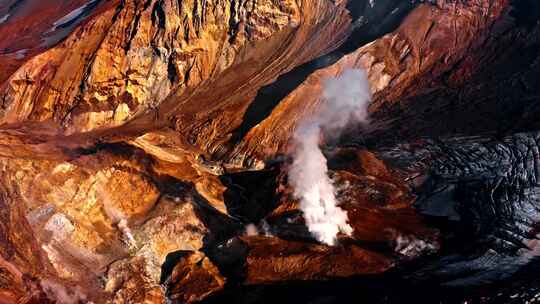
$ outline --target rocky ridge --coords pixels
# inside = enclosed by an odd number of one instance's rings
[[[328,281],[381,274],[406,266],[412,261],[432,256],[436,259],[414,272],[416,279],[434,278],[447,285],[490,280],[502,264],[516,271],[538,255],[534,236],[537,218],[534,123],[537,62],[536,15],[525,5],[503,0],[405,2],[385,1],[175,1],[171,0],[74,2],[32,19],[30,13],[51,4],[23,0],[0,5],[0,33],[10,34],[25,28],[24,36],[11,47],[0,44],[0,101],[0,218],[0,303],[88,302],[101,303],[190,303],[218,297],[239,286],[255,286],[303,281]],[[340,236],[340,247],[329,247],[315,243],[306,228],[287,180],[288,142],[296,124],[319,107],[322,81],[349,68],[366,69],[373,95],[370,126],[349,129],[337,142],[326,142],[325,154],[343,206],[355,231],[352,237]],[[467,113],[478,97],[495,91],[481,102],[521,113],[506,118],[508,123],[520,120],[520,128],[530,132],[514,135],[516,128],[495,128],[498,117],[479,105],[485,127],[453,126],[448,113]],[[468,250],[448,253],[452,238],[429,226],[424,216],[433,216],[433,209],[449,211],[435,216],[465,222],[474,232]],[[507,73],[500,72],[518,57],[523,46],[527,55]],[[460,272],[467,267],[477,269],[479,276]],[[477,137],[456,136],[464,129]],[[447,136],[442,141],[424,138],[431,136]]]

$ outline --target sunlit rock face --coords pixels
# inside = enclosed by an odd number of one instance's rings
[[[154,170],[151,158],[147,158],[143,152],[119,147],[113,152],[98,152],[92,155],[80,157],[70,162],[2,159],[2,178],[5,196],[22,217],[13,224],[24,223],[28,227],[24,230],[6,232],[6,237],[12,238],[19,234],[34,239],[27,244],[36,246],[36,253],[50,269],[50,280],[62,285],[69,281],[78,285],[89,300],[102,301],[115,295],[112,301],[118,303],[147,301],[154,302],[166,301],[159,283],[162,265],[168,253],[180,250],[200,250],[206,243],[222,239],[236,227],[226,216],[215,209],[203,198],[195,195],[196,191],[192,186],[170,176],[171,181],[162,181],[158,166]],[[21,262],[6,256],[5,264],[19,277],[23,275],[13,263]],[[45,274],[35,273],[35,277],[46,278]],[[28,267],[41,263],[27,261]],[[140,293],[139,288],[146,291],[143,299]]]
[[[165,283],[168,288],[168,297],[173,301],[185,303],[190,303],[200,301],[207,297],[213,293],[220,291],[225,287],[226,279],[220,273],[217,267],[201,252],[195,252],[183,251],[177,253],[178,257],[170,275]]]
[[[109,8],[73,31],[63,42],[26,62],[9,78],[2,89],[4,103],[3,122],[52,119],[71,132],[86,131],[98,128],[120,125],[146,110],[155,111],[169,95],[181,95],[186,90],[217,78],[232,67],[251,66],[251,70],[243,71],[230,87],[251,81],[254,88],[276,77],[282,72],[336,47],[346,32],[349,19],[344,8],[323,1],[307,2],[286,1],[278,3],[271,1],[246,3],[223,1],[212,2],[202,1],[183,2],[169,1],[127,1],[116,5],[106,4]],[[269,66],[276,66],[270,73],[266,72]],[[298,47],[312,44],[318,47]],[[280,44],[287,38],[288,44]]]
[[[313,302],[347,303],[352,292],[369,303],[394,303],[393,298],[420,292],[437,304],[442,297],[461,297],[436,286],[505,286],[497,297],[506,297],[509,286],[531,289],[519,283],[528,280],[529,267],[539,257],[537,181],[538,135],[536,131],[538,108],[534,103],[539,92],[539,7],[531,1],[488,0],[468,1],[357,1],[309,0],[263,1],[191,0],[56,1],[10,0],[0,3],[0,287],[0,303],[246,303],[269,302],[264,298],[267,287],[283,286],[273,296],[286,303]],[[321,243],[310,233],[290,180],[292,137],[299,123],[321,110],[324,82],[352,68],[366,71],[372,98],[367,119],[360,124],[349,124],[340,135],[323,129],[319,141],[339,206],[346,214],[351,233],[339,233],[333,246]],[[296,291],[283,288],[315,285],[313,292],[287,297]],[[382,289],[373,289],[357,280],[376,280]],[[343,294],[325,288],[326,284],[344,285]]]

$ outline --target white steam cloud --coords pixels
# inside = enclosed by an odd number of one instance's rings
[[[255,236],[259,235],[258,227],[251,223],[245,226],[245,230],[244,234],[248,236]]]
[[[262,219],[259,223],[260,224],[256,225],[252,223],[250,223],[245,226],[244,235],[251,236],[256,236],[260,235],[269,236],[273,236],[270,226],[266,220]]]
[[[303,212],[308,229],[318,241],[330,245],[334,245],[339,231],[350,236],[353,230],[349,224],[346,211],[339,207],[335,194],[335,188],[328,174],[327,161],[320,148],[319,143],[322,131],[335,137],[350,123],[367,123],[368,115],[367,109],[371,98],[369,85],[365,71],[357,69],[347,69],[337,78],[329,78],[324,82],[323,93],[323,103],[319,111],[314,114],[310,119],[301,122],[294,133],[293,140],[295,149],[289,175],[290,184],[294,189],[294,194],[300,201],[300,207]]]

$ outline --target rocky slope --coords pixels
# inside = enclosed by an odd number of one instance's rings
[[[214,3],[203,1],[182,2],[170,1],[125,1],[109,8],[74,31],[59,45],[29,60],[6,81],[2,91],[4,109],[1,122],[10,123],[29,120],[36,121],[53,120],[69,133],[93,130],[100,127],[111,127],[124,123],[138,114],[148,111],[153,115],[159,105],[170,95],[187,95],[186,90],[205,87],[200,84],[219,80],[224,88],[227,78],[221,75],[228,71],[243,71],[230,78],[227,90],[249,83],[255,88],[297,65],[335,48],[345,36],[350,20],[344,8],[325,1],[305,2],[287,1],[278,3],[271,1],[263,3],[218,1]],[[183,105],[182,113],[189,116],[189,103]],[[181,106],[177,101],[175,107]]]
[[[388,291],[370,288],[363,280],[384,283],[389,272],[395,286],[408,286],[391,276],[410,278],[420,286],[484,286],[512,278],[517,285],[538,256],[537,142],[536,112],[540,7],[534,1],[486,0],[462,1],[362,1],[312,0],[263,1],[192,0],[44,1],[20,0],[0,2],[0,58],[0,303],[191,303],[200,301],[258,303],[293,292],[267,286],[301,286],[309,295],[292,297],[290,302],[309,302],[329,288],[342,291],[343,296],[331,295],[329,302],[342,303],[363,284],[362,297],[375,304],[394,300]],[[340,235],[337,247],[318,244],[310,234],[288,180],[290,139],[298,123],[321,107],[323,82],[350,68],[366,69],[373,97],[369,124],[350,127],[339,139],[325,141],[324,152],[341,207],[347,211],[354,234]],[[459,302],[472,296],[450,292]],[[426,304],[437,300],[428,292]],[[405,289],[396,295],[410,296]],[[345,282],[339,288],[331,282]]]

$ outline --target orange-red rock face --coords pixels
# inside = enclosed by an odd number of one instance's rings
[[[30,226],[25,217],[23,209],[14,198],[17,196],[13,193],[8,193],[6,188],[2,188],[2,192],[0,204],[2,211],[2,223],[0,226],[0,237],[1,241],[0,256],[0,303],[15,303],[21,299],[26,298],[34,303],[41,301],[47,303],[47,297],[41,288],[39,279],[35,278],[39,276],[45,277],[53,271],[46,258],[40,250]]]
[[[200,301],[212,294],[223,289],[225,284],[226,280],[219,272],[219,271],[203,253],[187,253],[178,262],[174,268],[167,283],[170,287],[168,291],[169,298],[174,301],[185,302],[195,302]]]
[[[331,248],[321,245],[282,240],[274,237],[246,237],[244,241],[249,252],[246,261],[246,284],[266,284],[286,281],[317,280],[350,277],[354,275],[380,273],[391,267],[392,263],[382,256],[353,245],[347,245]]]
[[[15,0],[2,3],[0,7],[0,36],[2,40],[0,44],[0,63],[2,67],[0,74],[0,84],[5,81],[23,64],[35,55],[53,46],[60,40],[69,34],[73,27],[88,18],[99,14],[114,5],[118,1],[108,1],[100,4],[101,1],[85,1],[85,0],[62,2],[52,0],[42,1],[35,1]]]
[[[362,19],[358,14],[381,14],[365,0],[364,11],[355,11],[360,2],[319,0],[253,1],[202,0],[46,1],[19,0],[0,3],[0,236],[0,303],[42,303],[58,301],[64,292],[77,301],[100,303],[166,303],[170,299],[191,304],[227,289],[226,283],[254,285],[333,279],[380,274],[407,261],[437,252],[441,247],[438,230],[429,228],[413,207],[416,196],[399,172],[362,146],[362,136],[376,142],[399,136],[400,112],[419,97],[444,87],[458,87],[477,76],[479,55],[471,54],[493,43],[497,33],[508,27],[509,0],[447,1],[410,6],[411,12],[402,12],[388,4],[381,20]],[[366,69],[373,96],[370,125],[345,130],[352,139],[348,148],[330,147],[324,150],[342,209],[347,211],[353,235],[339,235],[340,244],[335,247],[317,244],[307,229],[287,178],[289,141],[298,123],[320,108],[323,81],[349,68]],[[378,23],[399,14],[407,15],[389,32],[379,28]],[[408,113],[416,120],[423,115],[411,108]],[[352,50],[348,49],[365,38],[365,43]],[[353,36],[364,32],[367,38]]]
[[[180,250],[196,251],[203,248],[205,242],[214,242],[227,236],[238,226],[198,194],[191,182],[194,175],[201,176],[207,173],[192,166],[193,172],[187,175],[170,176],[162,170],[172,164],[156,162],[141,151],[126,147],[118,147],[112,152],[105,151],[67,161],[14,159],[2,158],[1,183],[5,214],[1,217],[10,220],[3,222],[2,238],[3,259],[0,266],[8,272],[6,278],[7,282],[17,282],[20,289],[10,290],[17,296],[34,281],[36,296],[45,291],[53,299],[57,294],[46,288],[58,285],[81,291],[71,296],[101,302],[111,298],[116,303],[139,302],[145,298],[152,303],[164,301],[164,294],[159,286],[160,268],[168,254]],[[142,296],[135,288],[145,290]]]
[[[2,121],[6,123],[28,120],[54,120],[70,133],[120,125],[148,110],[152,119],[159,107],[166,114],[181,106],[181,114],[188,119],[203,108],[211,120],[218,108],[223,113],[223,105],[240,103],[240,110],[247,101],[219,100],[240,87],[244,87],[239,97],[248,98],[262,85],[295,66],[335,48],[345,36],[349,19],[344,8],[323,1],[295,2],[297,1],[252,3],[194,1],[180,4],[175,1],[160,2],[127,1],[105,11],[76,29],[64,42],[32,59],[10,77],[3,90],[4,109]],[[181,100],[194,93],[184,91],[204,88],[201,83],[213,83],[211,100],[199,98],[190,102]],[[169,95],[177,97],[172,101],[161,105]],[[205,118],[201,118],[194,122],[187,120],[191,128]],[[146,129],[154,129],[151,124]]]

